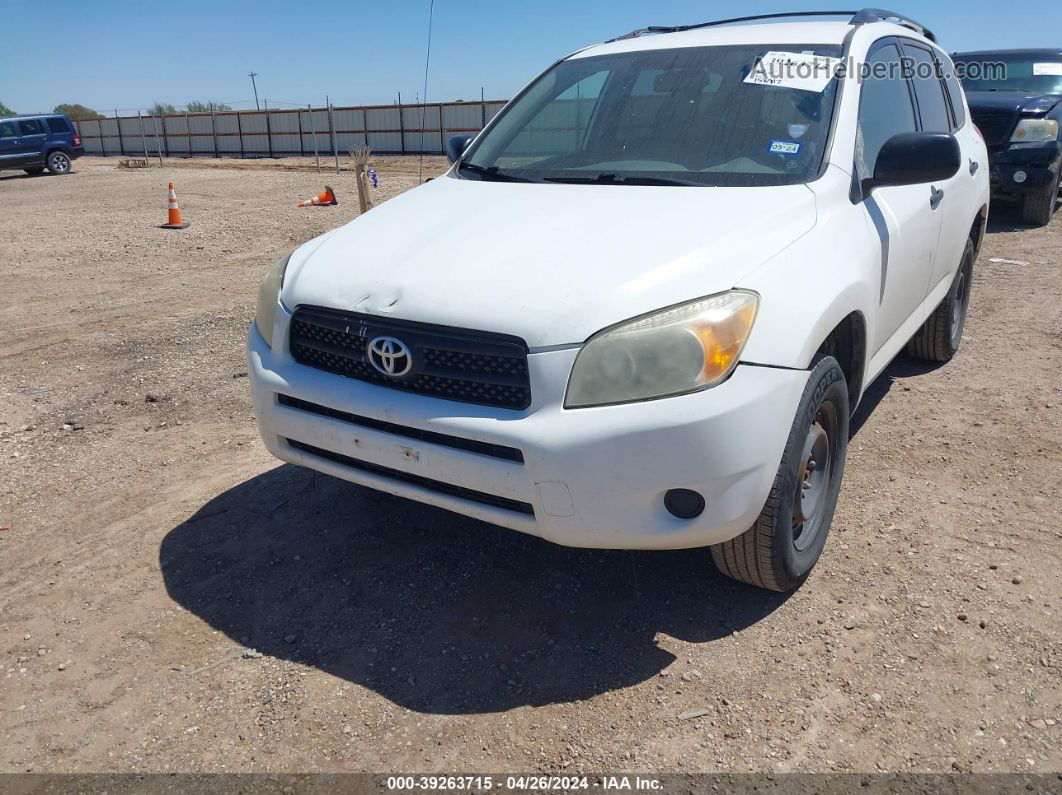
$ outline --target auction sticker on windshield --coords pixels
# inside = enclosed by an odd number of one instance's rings
[[[1062,63],[1047,62],[1043,63],[1033,63],[1033,72],[1034,76],[1062,76]]]
[[[841,59],[810,54],[778,51],[769,51],[763,55],[743,82],[748,84],[781,87],[818,93],[823,92],[835,74]]]

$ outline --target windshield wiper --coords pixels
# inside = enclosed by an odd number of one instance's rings
[[[659,177],[647,176],[619,176],[613,173],[603,173],[590,176],[574,176],[544,177],[543,181],[548,182],[578,184],[605,184],[645,186],[649,185],[668,186],[699,186],[700,183],[690,181]]]
[[[491,166],[485,167],[463,161],[458,164],[458,171],[466,169],[481,176],[484,180],[504,182],[537,182],[538,180],[518,176],[504,172],[496,166]]]

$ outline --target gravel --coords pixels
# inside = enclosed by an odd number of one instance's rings
[[[567,549],[290,467],[273,461],[257,439],[243,347],[259,281],[276,255],[355,216],[351,178],[259,162],[168,161],[165,169],[118,171],[113,160],[85,158],[65,178],[0,176],[0,250],[5,251],[0,378],[0,526],[0,635],[0,772],[477,771],[675,771],[1056,771],[1062,768],[1062,611],[1060,607],[1062,455],[1062,216],[1045,229],[1022,230],[1015,214],[998,207],[977,267],[966,341],[953,362],[934,368],[899,357],[870,389],[854,421],[843,490],[823,560],[803,588],[788,597],[757,591],[719,577],[703,550],[635,554]],[[418,161],[380,158],[381,199],[415,184]],[[191,227],[178,233],[160,230],[169,178]],[[341,194],[339,207],[297,210],[294,203],[319,191],[326,180]],[[438,174],[443,162],[428,158],[425,174]],[[1021,267],[989,262],[990,257],[1027,262]]]

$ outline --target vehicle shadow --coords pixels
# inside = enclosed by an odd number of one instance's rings
[[[648,680],[676,659],[656,642],[659,632],[690,642],[709,642],[755,623],[777,609],[788,597],[736,583],[717,573],[706,550],[642,553],[570,549],[285,464],[239,484],[209,502],[166,535],[160,547],[160,566],[168,594],[178,603],[239,643],[268,655],[309,665],[372,689],[397,704],[419,712],[456,714],[504,711],[514,707],[576,701]]]
[[[992,205],[986,229],[986,234],[992,234],[1026,231],[1037,228],[1033,225],[1025,222],[1021,219],[1021,206],[1019,202],[1010,200],[993,199]]]
[[[901,352],[870,385],[864,393],[857,410],[850,422],[850,439],[855,437],[876,408],[895,385],[907,379],[927,374],[941,367],[943,363],[915,359]]]

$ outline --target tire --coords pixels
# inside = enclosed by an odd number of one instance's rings
[[[734,539],[710,547],[714,563],[722,573],[734,579],[770,590],[782,592],[794,589],[804,582],[821,555],[833,517],[842,481],[848,442],[849,396],[845,376],[835,358],[821,355],[814,363],[798,407],[776,476],[765,504],[753,527]]]
[[[950,361],[960,346],[970,299],[975,253],[973,240],[967,239],[960,266],[947,295],[922,327],[908,343],[907,352],[912,358],[941,363]]]
[[[47,158],[47,170],[53,175],[65,175],[71,172],[72,164],[72,160],[68,154],[60,150],[57,150],[50,153]]]
[[[1056,206],[1062,173],[1062,165],[1061,163],[1049,185],[1042,191],[1028,194],[1024,197],[1022,207],[1022,222],[1035,226],[1045,226],[1050,222]]]
[[[44,167],[36,166],[38,167],[28,167],[23,169],[25,173],[29,175],[36,176],[42,174],[44,170]]]

